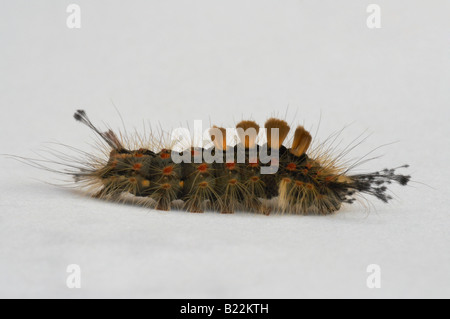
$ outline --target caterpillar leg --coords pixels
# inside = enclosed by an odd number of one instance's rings
[[[240,208],[244,199],[243,191],[244,193],[246,190],[237,178],[232,177],[230,178],[225,177],[222,182],[226,185],[224,185],[223,195],[221,198],[222,205],[221,210],[221,214],[233,214],[236,210]]]
[[[204,198],[194,197],[192,198],[188,198],[186,202],[184,204],[184,210],[185,210],[191,213],[204,213]]]
[[[272,210],[272,208],[268,205],[265,203],[260,203],[260,204],[257,210],[256,211],[257,213],[268,216],[271,214]]]
[[[156,209],[159,210],[165,211],[169,211],[171,207],[171,202],[166,198],[162,198],[156,202]]]
[[[183,172],[185,179],[183,183],[184,194],[183,198],[185,202],[184,209],[193,213],[203,213],[205,209],[213,203],[217,203],[219,196],[215,190],[216,181],[214,177],[214,169],[210,164],[205,163],[196,164],[192,163],[184,165]]]
[[[176,199],[176,190],[172,184],[170,183],[164,183],[155,186],[152,193],[149,197],[155,201],[156,203],[156,209],[165,211],[169,211],[171,207],[171,203]]]

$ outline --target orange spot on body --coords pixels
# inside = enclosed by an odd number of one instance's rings
[[[202,164],[200,164],[197,169],[199,172],[203,173],[207,172],[208,168],[208,165],[204,163]]]
[[[162,150],[161,150],[160,154],[160,158],[163,159],[168,159],[170,158],[170,154],[168,150],[164,149]]]
[[[255,163],[249,163],[249,167],[254,168],[255,168],[259,167],[259,163],[257,162]]]
[[[282,182],[289,183],[292,181],[290,178],[288,178],[286,177],[282,179]]]
[[[307,183],[306,186],[306,187],[311,190],[315,187],[310,183]]]
[[[289,163],[286,167],[287,170],[291,171],[295,171],[297,167],[298,166],[294,163]]]
[[[308,174],[308,170],[307,169],[303,169],[302,172],[305,176],[306,175]]]
[[[136,153],[135,152],[134,157],[139,158],[143,157],[144,155],[141,153]]]
[[[167,183],[163,184],[161,186],[162,189],[167,190],[171,188],[171,185]]]
[[[163,168],[163,175],[170,175],[173,171],[173,166],[167,166]]]
[[[231,163],[226,163],[226,168],[229,170],[234,170],[236,166],[237,165],[233,162],[229,162]]]
[[[237,179],[231,179],[230,181],[229,179],[229,184],[233,185],[237,184],[238,180],[237,182]]]
[[[115,161],[111,162],[110,166],[112,169],[116,168],[116,167],[118,163],[118,161],[117,160],[113,160]]]
[[[148,180],[143,180],[141,183],[143,187],[149,187],[150,185],[150,181]]]
[[[312,164],[311,163],[307,163],[306,166],[306,167],[308,170],[312,168]]]
[[[198,186],[202,188],[206,188],[208,186],[208,182],[201,182],[201,184],[200,182]]]
[[[129,177],[129,182],[132,183],[136,183],[137,181],[137,179],[133,177],[131,177],[130,179]]]
[[[296,186],[303,186],[303,182],[301,181],[295,181]]]
[[[140,163],[135,163],[133,166],[133,170],[136,170],[137,171],[141,169],[142,168],[142,164]]]
[[[254,182],[255,182],[259,181],[259,177],[258,176],[254,176],[249,179]]]

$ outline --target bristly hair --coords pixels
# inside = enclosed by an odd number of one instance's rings
[[[209,149],[187,145],[182,151],[174,152],[174,142],[162,131],[158,137],[151,133],[146,136],[115,134],[112,130],[100,131],[90,120],[84,110],[77,110],[73,117],[94,131],[104,143],[98,147],[105,154],[104,158],[66,146],[70,150],[78,152],[77,158],[72,158],[64,152],[49,151],[58,161],[46,157],[39,159],[15,158],[35,167],[73,176],[75,183],[88,191],[91,196],[108,200],[121,201],[131,197],[147,206],[161,210],[169,210],[182,200],[184,209],[192,213],[211,210],[227,213],[246,211],[265,214],[272,212],[296,214],[330,214],[339,210],[343,204],[353,204],[361,194],[373,196],[386,203],[393,199],[388,193],[388,186],[394,182],[407,186],[411,176],[396,173],[397,169],[409,167],[405,165],[372,173],[352,174],[349,170],[362,162],[351,163],[345,162],[341,159],[358,144],[350,145],[339,154],[334,154],[334,148],[330,146],[336,137],[332,137],[318,146],[312,147],[312,135],[302,126],[297,126],[290,146],[283,145],[291,128],[284,120],[270,118],[265,124],[267,143],[259,143],[256,135],[245,135],[250,131],[258,134],[261,128],[255,121],[242,121],[236,125],[239,140],[245,151],[245,162],[239,162],[236,154],[239,146],[230,146],[227,142],[225,129],[214,126],[210,131],[213,146]],[[274,174],[262,174],[261,169],[268,165],[254,159],[251,154],[253,149],[271,151],[275,148],[280,156],[277,161],[278,169]],[[221,161],[212,163],[175,163],[171,155],[194,155],[205,151],[213,155],[222,156]],[[63,169],[51,168],[52,164],[61,165]],[[226,156],[230,153],[235,157]]]
[[[84,124],[90,128],[102,138],[103,138],[106,143],[113,149],[118,151],[123,149],[123,147],[119,141],[117,137],[113,131],[109,130],[106,132],[100,132],[91,122],[87,116],[85,111],[83,110],[77,110],[74,114],[74,119]]]

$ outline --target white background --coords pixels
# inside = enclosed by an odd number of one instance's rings
[[[76,1],[81,7],[81,29],[67,29],[67,1],[0,1],[0,125],[1,153],[31,156],[49,141],[57,141],[91,151],[92,132],[72,119],[73,110],[84,107],[96,123],[119,127],[121,123],[112,103],[116,104],[129,128],[141,128],[143,120],[168,129],[199,119],[229,127],[242,118],[251,117],[262,124],[268,116],[287,113],[288,121],[315,129],[322,116],[317,141],[351,123],[342,135],[344,145],[366,129],[372,136],[352,153],[355,158],[382,144],[396,142],[375,152],[384,156],[359,168],[368,171],[410,163],[414,182],[408,187],[392,187],[397,199],[388,205],[371,198],[374,207],[348,206],[336,215],[325,217],[230,215],[154,211],[139,207],[102,202],[43,182],[58,183],[59,177],[0,156],[0,297],[149,297],[212,298],[387,297],[450,297],[449,200],[449,167],[450,1],[377,1],[382,10],[382,29],[369,29],[366,25],[368,1],[249,1]],[[66,266],[79,263],[82,270],[82,288],[73,290],[66,288]],[[382,289],[366,288],[366,266],[379,263],[382,273]]]

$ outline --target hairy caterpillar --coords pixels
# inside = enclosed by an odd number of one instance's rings
[[[137,198],[145,199],[146,205],[161,210],[169,210],[175,202],[181,200],[183,209],[190,212],[201,212],[208,210],[230,213],[237,211],[247,211],[265,214],[272,212],[299,214],[330,214],[339,210],[343,203],[353,204],[358,195],[371,195],[386,203],[393,198],[387,194],[387,185],[393,182],[405,185],[409,182],[410,176],[396,174],[396,168],[365,174],[349,174],[350,168],[339,164],[340,156],[333,157],[327,152],[308,151],[312,140],[311,134],[301,126],[296,127],[292,144],[289,148],[282,146],[291,128],[285,121],[272,118],[265,122],[267,142],[259,146],[257,138],[260,128],[258,124],[252,121],[242,121],[236,125],[239,143],[235,146],[228,146],[225,128],[214,127],[210,131],[213,147],[207,149],[190,146],[176,152],[170,144],[164,148],[161,144],[145,147],[128,148],[124,145],[126,138],[116,134],[111,130],[103,132],[93,125],[83,110],[78,110],[74,115],[75,119],[83,123],[93,130],[107,145],[109,155],[104,159],[85,153],[88,161],[77,164],[66,164],[70,159],[60,155],[67,169],[62,173],[72,175],[76,182],[90,189],[93,197],[111,200],[121,200],[124,194],[130,194]],[[205,161],[199,154],[209,154],[215,161]],[[194,162],[179,161],[179,158],[197,158]],[[49,169],[36,162],[32,162],[39,167]]]

